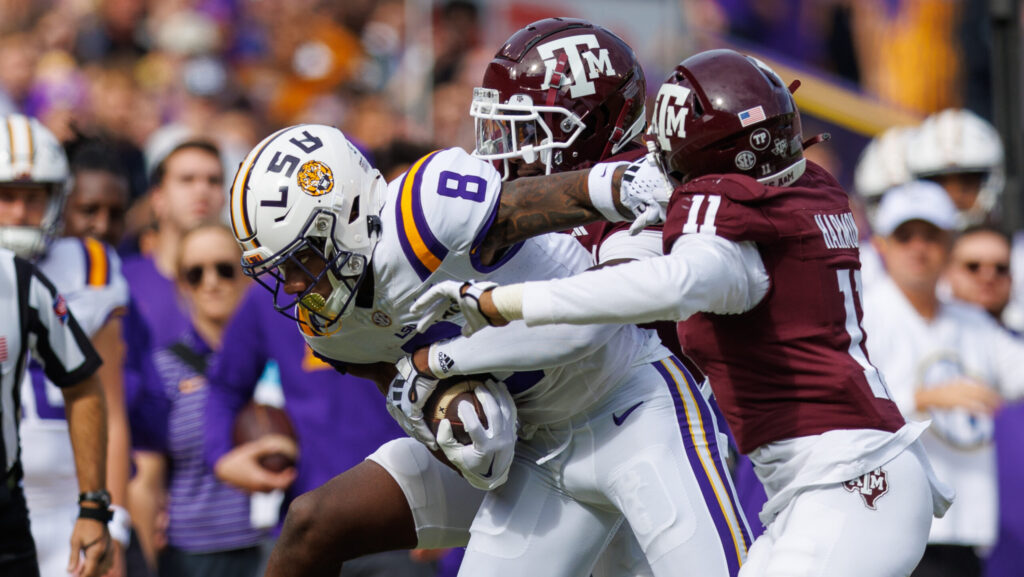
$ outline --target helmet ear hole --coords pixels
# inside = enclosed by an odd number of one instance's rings
[[[694,97],[692,100],[693,104],[692,105],[694,116],[695,118],[699,118],[703,117],[704,113],[704,109],[702,104],[699,98]]]
[[[353,202],[352,208],[350,212],[348,220],[348,224],[351,224],[356,221],[360,214],[360,197],[356,197]]]

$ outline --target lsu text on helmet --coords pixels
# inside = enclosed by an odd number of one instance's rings
[[[976,175],[978,180],[977,196],[972,206],[964,207],[958,201],[958,207],[961,211],[961,226],[981,221],[997,204],[1005,183],[1004,149],[998,133],[991,124],[971,111],[964,109],[947,109],[929,116],[917,129],[908,143],[906,160],[909,172],[915,177],[936,180],[942,184],[945,177],[952,175]]]
[[[288,316],[315,324],[319,331],[351,312],[350,304],[366,276],[372,273],[369,263],[380,234],[379,211],[384,200],[385,180],[337,128],[321,125],[298,125],[283,129],[267,137],[252,150],[240,166],[231,189],[231,218],[233,231],[243,250],[242,265],[244,271],[273,293],[276,308]],[[292,299],[284,295],[285,270],[291,267],[303,272],[309,285]],[[312,290],[326,277],[332,290],[326,299]],[[315,273],[310,258],[321,258],[326,265]]]
[[[47,205],[39,225],[13,226],[0,226],[0,246],[7,248],[23,258],[35,258],[44,252],[52,239],[58,234],[67,193],[68,163],[64,151],[56,137],[36,119],[17,114],[0,117],[0,187],[43,187],[47,193]]]
[[[549,18],[528,25],[511,36],[487,66],[482,87],[475,89],[470,114],[474,118],[476,138],[475,156],[494,162],[505,179],[514,178],[517,165],[508,161],[519,158],[528,164],[541,160],[545,174],[583,168],[617,153],[642,133],[646,124],[645,104],[646,88],[644,74],[632,49],[614,33],[584,20],[565,18]]]
[[[777,74],[761,61],[726,48],[699,53],[681,62],[669,76],[658,92],[653,113],[650,145],[658,153],[666,173],[683,182],[707,174],[736,173],[748,175],[767,185],[785,186],[797,180],[805,170],[800,116],[790,91]]]

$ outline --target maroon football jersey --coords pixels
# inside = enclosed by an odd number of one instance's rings
[[[845,192],[827,171],[808,161],[805,174],[790,187],[768,187],[744,175],[709,175],[692,180],[676,190],[670,202],[664,230],[665,253],[682,234],[714,234],[732,241],[755,241],[771,282],[767,294],[754,309],[739,315],[696,314],[676,326],[682,346],[707,375],[741,453],[748,453],[764,443],[839,429],[864,428],[895,432],[905,421],[889,396],[879,372],[869,362],[861,323],[862,315],[858,236]]]
[[[631,222],[616,222],[598,221],[585,226],[571,232],[577,241],[589,252],[593,255],[596,261],[600,261],[600,246],[613,234],[624,231],[628,234]],[[638,325],[642,328],[654,329],[658,334],[662,342],[684,365],[690,373],[698,379],[702,381],[703,374],[692,360],[683,353],[676,332],[675,323],[666,321]],[[646,148],[638,144],[602,162],[616,162],[621,161],[632,162],[641,158],[646,154]],[[661,226],[650,226],[649,230],[661,231]]]

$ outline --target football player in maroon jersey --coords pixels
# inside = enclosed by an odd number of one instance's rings
[[[937,480],[917,439],[928,424],[906,422],[892,401],[881,375],[871,364],[864,346],[858,236],[845,192],[830,174],[804,157],[800,118],[789,88],[764,63],[730,50],[714,50],[695,55],[679,64],[659,91],[653,116],[651,159],[611,171],[599,166],[588,172],[529,179],[503,194],[511,206],[521,194],[524,212],[512,220],[517,227],[509,236],[526,234],[541,226],[530,222],[529,210],[548,215],[546,226],[578,225],[597,219],[621,220],[631,212],[647,223],[663,215],[648,201],[621,193],[644,181],[649,196],[661,197],[667,206],[663,257],[628,263],[564,279],[479,290],[454,282],[440,284],[416,303],[425,323],[455,302],[472,326],[500,325],[523,318],[528,325],[559,323],[630,323],[673,318],[684,348],[707,375],[741,451],[749,455],[770,498],[760,516],[767,531],[755,541],[740,575],[863,576],[908,576],[922,556],[933,515],[943,515],[953,493]],[[657,186],[657,172],[668,175],[678,186]]]

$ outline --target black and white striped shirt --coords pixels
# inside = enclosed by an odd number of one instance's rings
[[[26,368],[28,351],[43,365],[46,376],[59,387],[72,386],[91,376],[101,364],[100,358],[90,343],[88,337],[68,310],[66,302],[50,282],[33,265],[4,249],[0,249],[0,441],[0,463],[4,464],[0,479],[5,479],[19,458],[18,426],[20,401],[20,384]]]

